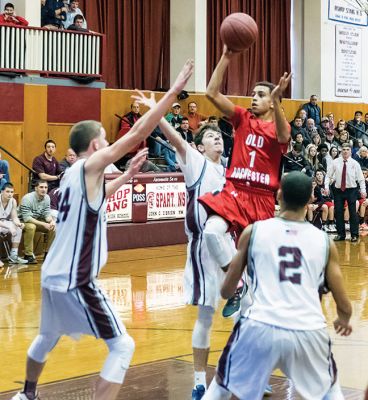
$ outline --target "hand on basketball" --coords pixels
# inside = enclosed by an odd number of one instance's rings
[[[137,95],[133,95],[130,97],[140,104],[145,106],[151,109],[152,108],[156,105],[155,94],[152,92],[150,93],[150,97],[148,97],[141,91],[137,89],[136,90]]]
[[[339,318],[338,318],[334,321],[334,325],[335,331],[336,333],[342,336],[348,336],[350,335],[352,331],[352,327],[349,323],[348,321],[344,321]]]
[[[127,173],[129,176],[133,176],[140,172],[140,170],[143,164],[147,157],[148,153],[148,148],[145,148],[141,150],[132,158]]]
[[[190,59],[188,60],[187,60],[182,69],[178,75],[175,81],[170,90],[172,92],[179,94],[184,88],[188,81],[192,75],[194,70],[194,61]]]
[[[292,73],[289,73],[289,75],[286,71],[280,79],[278,84],[275,88],[271,93],[271,96],[274,102],[274,100],[280,101],[283,95],[283,93],[286,89],[288,86],[290,82],[292,77]]]
[[[236,55],[240,53],[241,52],[236,52],[232,50],[229,49],[226,44],[225,44],[223,48],[223,56],[225,56],[227,58],[232,58]]]

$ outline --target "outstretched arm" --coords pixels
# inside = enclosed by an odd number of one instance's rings
[[[172,103],[175,98],[185,86],[192,74],[194,65],[192,60],[188,60],[182,69],[173,85],[170,89],[154,107],[141,117],[128,133],[110,146],[97,151],[89,157],[85,163],[85,175],[102,176],[106,166],[116,161],[126,154],[144,140],[153,130],[158,124],[161,118]]]
[[[249,243],[252,231],[253,225],[249,225],[242,233],[239,240],[238,245],[238,250],[236,254],[231,262],[229,267],[223,284],[221,290],[221,295],[225,300],[233,296],[237,287],[237,285],[241,277],[247,263],[248,251]]]
[[[206,94],[207,98],[225,115],[228,117],[232,117],[234,114],[235,107],[233,103],[224,95],[220,91],[220,87],[223,81],[226,70],[229,64],[235,53],[227,49],[227,45],[224,45],[223,54],[213,73],[209,83],[207,87]]]
[[[281,107],[281,101],[283,93],[288,86],[292,77],[291,73],[289,74],[285,72],[281,78],[278,84],[271,94],[272,99],[274,108],[274,112],[277,136],[279,143],[288,143],[290,139],[290,133],[288,125]]]
[[[349,323],[352,313],[352,309],[351,304],[346,292],[344,285],[342,274],[340,269],[337,250],[335,245],[330,239],[330,253],[326,273],[327,285],[331,291],[337,307],[337,312],[338,318],[334,322],[335,332],[343,336],[349,336],[353,329]]]
[[[176,150],[180,155],[183,161],[185,162],[186,156],[186,143],[178,132],[174,128],[165,118],[161,118],[160,123],[159,121],[159,126],[162,132],[165,136],[176,149]],[[134,100],[139,103],[151,109],[151,108],[155,106],[156,102],[152,93],[149,98],[145,96],[143,92],[137,91],[138,95],[133,96]]]
[[[123,174],[116,178],[110,181],[105,184],[105,197],[108,198],[118,190],[122,185],[126,183],[135,175],[140,172],[140,168],[146,159],[148,154],[148,149],[144,148],[137,153],[131,160],[128,170]]]

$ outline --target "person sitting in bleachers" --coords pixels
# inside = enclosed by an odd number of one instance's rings
[[[79,8],[79,1],[75,0],[70,0],[68,9],[67,10],[65,22],[64,20],[63,23],[64,28],[69,30],[70,25],[75,24],[75,17],[78,16],[82,16],[83,20],[81,28],[87,30],[87,21],[86,21],[83,13]]]
[[[368,150],[366,146],[362,146],[357,153],[356,157],[355,158],[358,162],[363,170],[364,167],[368,169]]]
[[[4,9],[4,13],[0,15],[0,25],[7,25],[24,26],[28,26],[29,22],[24,18],[16,15],[14,5],[11,3],[6,3]]]
[[[325,213],[321,216],[323,229],[329,233],[336,232],[336,227],[334,219],[334,204],[332,194],[333,190],[326,191],[325,186],[325,172],[321,170],[317,170],[315,174],[315,180],[317,185],[320,189],[324,204],[325,207],[327,207],[327,220]]]
[[[312,175],[314,175],[314,174],[318,168],[317,148],[314,144],[310,144],[306,147],[305,154],[305,158],[308,163],[311,167],[312,171]]]
[[[76,153],[75,153],[73,149],[69,148],[70,149],[67,149],[65,157],[59,162],[59,166],[62,172],[64,172],[74,164],[77,159]]]
[[[81,15],[76,15],[74,18],[73,23],[67,27],[67,30],[70,30],[80,32],[90,32],[90,30],[86,28],[83,27],[84,19],[85,18]]]
[[[302,144],[298,143],[294,143],[293,146],[292,151],[288,152],[283,159],[283,164],[284,172],[287,173],[293,171],[299,171],[305,173],[309,176],[313,176],[313,171],[311,166],[309,162],[303,157],[302,152],[303,148]]]
[[[27,260],[23,259],[18,256],[18,250],[21,239],[22,233],[24,226],[20,221],[17,214],[17,203],[14,197],[14,186],[8,182],[3,187],[1,191],[0,198],[0,234],[4,235],[11,234],[11,250],[8,259],[10,264],[28,264]]]
[[[189,144],[193,143],[193,136],[192,132],[189,127],[189,122],[187,117],[183,117],[179,128],[176,129],[180,134],[184,140],[186,140]]]
[[[326,224],[328,212],[328,207],[324,204],[324,200],[322,196],[321,189],[317,184],[315,178],[314,178],[312,182],[312,186],[313,190],[312,195],[312,200],[307,206],[307,220],[311,223],[325,231],[326,231]],[[321,220],[316,220],[317,213],[321,213]]]
[[[181,108],[180,104],[176,102],[172,104],[171,112],[165,115],[165,119],[176,129],[179,128],[183,119],[183,115],[180,114]]]

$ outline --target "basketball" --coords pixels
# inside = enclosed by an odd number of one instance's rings
[[[242,51],[248,48],[254,43],[258,36],[258,28],[256,23],[252,17],[247,14],[243,13],[232,13],[225,18],[222,23],[220,29],[220,36],[223,42],[228,48],[228,49],[233,51],[238,52]]]

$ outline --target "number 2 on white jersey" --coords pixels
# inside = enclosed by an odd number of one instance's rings
[[[254,167],[255,160],[256,156],[256,152],[255,150],[249,153],[249,154],[251,158],[249,167],[252,168]]]

